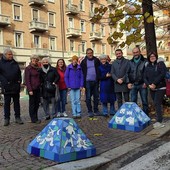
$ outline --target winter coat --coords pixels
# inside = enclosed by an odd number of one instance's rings
[[[14,59],[10,60],[6,60],[4,56],[3,56],[0,61],[0,80],[2,88],[4,92],[4,94],[16,94],[20,92],[20,84],[22,80],[21,79],[21,72],[20,68],[18,64]]]
[[[129,82],[128,78],[128,74],[127,74],[129,67],[129,60],[128,60],[123,57],[122,56],[121,60],[117,59],[113,61],[112,65],[111,70],[112,77],[114,81],[114,86],[115,92],[128,92],[129,90],[127,86],[128,81]],[[122,78],[123,82],[124,83],[120,84],[116,81],[121,78]]]
[[[81,65],[82,70],[84,78],[84,87],[86,83],[87,71],[87,55],[82,61],[80,65]],[[100,80],[99,79],[98,74],[99,76],[98,72],[98,68],[100,65],[100,60],[98,58],[94,57],[93,56],[94,63],[96,74],[96,81]]]
[[[153,64],[150,62],[146,63],[146,66],[144,74],[144,81],[147,86],[151,85],[152,84],[156,85],[156,89],[163,88],[161,87],[166,87],[165,77],[166,75],[167,69],[165,65],[163,60],[160,58],[158,58],[157,62],[153,63]]]
[[[57,71],[60,77],[60,78],[57,84],[58,84],[59,90],[63,90],[67,89],[67,88],[64,78],[65,71],[58,68],[57,67]]]
[[[30,64],[31,65],[28,65],[25,69],[25,82],[28,92],[35,90],[38,90],[39,89],[41,84],[40,79],[40,74],[38,70],[39,69],[35,67]]]
[[[137,84],[143,84],[144,82],[144,74],[145,64],[147,60],[145,60],[147,59],[142,56],[144,55],[141,55],[141,58],[139,62],[137,63],[134,62],[134,58],[129,61],[129,66],[128,75],[129,83],[135,84],[139,85]]]
[[[74,89],[79,89],[77,88],[83,87],[83,75],[82,70],[80,65],[77,65],[77,69],[76,67],[75,69],[71,63],[67,68],[65,74],[65,81],[68,89],[69,88]]]
[[[53,92],[48,92],[45,88],[46,81],[57,84],[59,80],[59,78],[60,78],[58,73],[56,69],[56,68],[53,67],[49,65],[50,68],[49,69],[47,73],[44,72],[42,68],[39,70],[40,72],[41,89],[41,93],[43,98],[47,99],[55,97],[55,91]]]
[[[98,69],[99,71],[100,87],[100,99],[102,103],[114,103],[114,102],[116,99],[114,91],[114,82],[112,78],[113,77],[106,77],[106,74],[111,72],[111,64],[107,63],[105,65],[101,64]]]

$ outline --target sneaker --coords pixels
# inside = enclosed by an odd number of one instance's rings
[[[62,113],[64,117],[68,117],[69,116],[65,113],[67,112],[64,112]]]
[[[159,122],[157,122],[153,124],[153,127],[154,129],[161,128],[165,127],[165,125]]]
[[[22,118],[16,118],[15,121],[17,124],[24,124],[22,120],[20,119]]]
[[[4,122],[4,126],[8,126],[10,123],[9,119],[5,119]]]
[[[89,113],[89,117],[94,117],[94,116],[93,112],[89,112],[88,115]]]
[[[57,117],[61,117],[61,113],[59,112],[58,111]]]

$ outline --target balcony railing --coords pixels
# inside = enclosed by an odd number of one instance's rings
[[[66,14],[73,14],[74,15],[79,14],[79,10],[77,5],[70,4],[66,4]]]
[[[68,27],[67,32],[66,34],[67,38],[73,37],[77,37],[81,36],[81,31],[82,30],[73,28],[69,28]]]
[[[50,57],[50,54],[49,49],[43,48],[33,48],[31,51],[32,54],[37,55],[40,57]]]
[[[10,17],[5,15],[0,14],[0,25],[3,26],[9,26],[11,24],[10,19]]]
[[[107,0],[107,5],[110,6],[116,6],[117,4],[116,0]]]
[[[47,23],[46,23],[39,21],[31,21],[29,25],[30,32],[37,31],[37,32],[41,32],[48,31],[48,27]]]
[[[90,35],[90,41],[95,41],[102,40],[102,34],[99,32],[91,32]]]
[[[31,5],[44,6],[45,4],[45,0],[28,0],[29,5]]]

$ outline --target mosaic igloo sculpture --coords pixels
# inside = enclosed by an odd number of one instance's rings
[[[150,123],[150,119],[142,110],[136,103],[132,102],[127,102],[125,103],[124,103],[109,122],[109,128],[113,128],[118,129],[131,131],[138,132],[142,130],[147,127]]]
[[[74,120],[70,118],[54,118],[35,138],[28,146],[27,151],[30,154],[41,157],[49,159],[60,163],[63,162],[71,161],[85,158],[93,156],[97,155],[96,154],[96,149],[90,141],[83,132],[78,126]]]

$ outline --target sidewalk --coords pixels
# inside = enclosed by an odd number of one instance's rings
[[[4,108],[0,107],[0,170],[16,170],[14,169],[26,170],[51,169],[66,169],[65,166],[69,166],[68,170],[75,169],[86,169],[87,167],[93,169],[93,166],[97,167],[99,165],[110,161],[121,154],[137,147],[158,137],[170,129],[169,125],[166,125],[166,127],[159,130],[153,130],[152,125],[148,127],[141,132],[138,133],[108,128],[108,123],[111,118],[107,118],[100,116],[96,117],[93,119],[89,119],[87,115],[86,110],[85,102],[82,100],[82,108],[83,114],[81,120],[75,120],[79,126],[84,132],[96,148],[97,152],[97,156],[92,158],[71,162],[68,163],[58,164],[55,162],[41,158],[29,155],[26,151],[28,145],[33,138],[47,125],[49,121],[44,120],[44,114],[41,106],[39,110],[39,115],[42,120],[42,124],[34,124],[30,123],[30,119],[28,113],[28,96],[22,96],[21,103],[21,112],[24,125],[15,124],[14,120],[13,109],[11,115],[11,122],[10,126],[6,127],[3,126],[3,109]],[[70,104],[67,104],[67,112],[71,118],[71,113]],[[167,118],[167,123],[165,124],[170,124]]]

